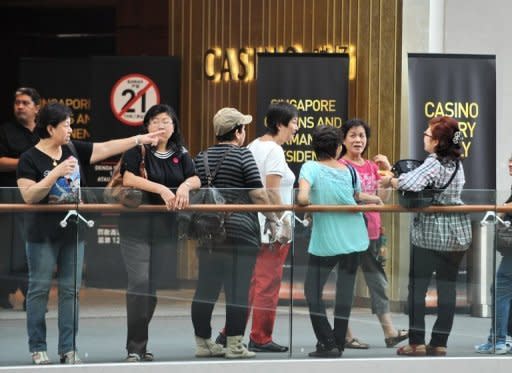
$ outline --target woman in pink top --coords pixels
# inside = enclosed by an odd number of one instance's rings
[[[365,215],[370,243],[368,250],[361,255],[361,267],[370,292],[372,311],[378,318],[384,333],[386,347],[393,347],[408,337],[408,332],[404,330],[399,330],[394,327],[391,317],[387,292],[388,283],[382,262],[379,258],[380,242],[382,230],[380,212],[366,212]],[[362,192],[379,196],[383,201],[389,198],[390,190],[378,189],[379,169],[383,171],[391,171],[391,165],[386,156],[380,154],[375,156],[371,162],[363,157],[370,135],[370,129],[367,123],[359,119],[353,119],[348,121],[342,126],[343,146],[341,162],[351,165],[357,171],[362,183]],[[369,345],[354,338],[349,327],[347,331],[345,348],[367,349]]]

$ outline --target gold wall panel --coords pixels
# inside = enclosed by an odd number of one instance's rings
[[[204,72],[204,57],[207,49],[215,47],[224,53],[228,47],[236,51],[244,47],[285,47],[299,45],[305,53],[326,47],[347,46],[355,47],[356,65],[356,75],[349,85],[349,117],[357,117],[367,120],[373,129],[369,154],[385,153],[392,159],[398,158],[400,131],[399,125],[401,60],[401,0],[169,0],[169,55],[180,56],[182,63],[181,100],[180,112],[186,141],[193,155],[215,142],[211,122],[214,113],[221,107],[234,106],[247,113],[256,114],[256,81],[228,81],[213,82],[206,78]],[[254,137],[254,126],[250,126],[249,140]]]
[[[382,152],[392,161],[398,159],[400,146],[401,50],[402,0],[169,0],[169,41],[168,54],[181,57],[182,69],[180,113],[185,139],[193,156],[215,142],[212,127],[212,117],[217,110],[225,106],[233,106],[245,113],[256,115],[256,82],[232,81],[213,82],[206,78],[204,72],[204,55],[209,48],[217,48],[221,51],[232,48],[284,47],[299,45],[303,52],[312,52],[326,47],[349,46],[355,48],[355,77],[349,82],[349,118],[358,117],[368,121],[372,129],[372,135],[369,146],[369,157]],[[390,259],[386,268],[391,280],[390,296],[395,300],[399,296],[396,278],[393,274],[397,274],[398,250],[389,250]],[[383,219],[389,239],[389,247],[398,247],[397,223],[396,216],[384,214]],[[255,137],[255,125],[249,127],[248,142]]]

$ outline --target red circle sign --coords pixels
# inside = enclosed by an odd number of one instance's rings
[[[142,74],[135,73],[122,76],[113,87],[111,92],[110,99],[111,109],[115,117],[124,124],[131,126],[138,126],[142,124],[145,113],[153,105],[160,103],[160,93],[156,84],[148,77]]]

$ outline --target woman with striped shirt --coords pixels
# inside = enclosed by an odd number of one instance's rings
[[[396,354],[411,356],[446,356],[447,340],[453,324],[456,301],[456,280],[460,263],[471,242],[471,227],[469,215],[465,213],[417,213],[413,220],[411,230],[411,246],[408,305],[409,315],[409,344],[398,349]],[[411,191],[420,191],[431,185],[435,189],[441,189],[453,178],[447,187],[435,194],[434,205],[462,205],[461,194],[465,181],[463,166],[461,162],[462,146],[462,134],[455,119],[448,117],[435,117],[429,121],[428,127],[423,134],[425,151],[430,154],[421,166],[396,178],[389,176],[381,177],[381,187],[393,187],[397,189]],[[433,327],[430,343],[425,346],[425,297],[432,275],[436,272],[436,283],[438,299],[437,319]]]
[[[220,244],[214,243],[214,247],[198,247],[199,270],[197,287],[194,296],[191,309],[196,342],[196,357],[224,356],[229,359],[246,358],[254,357],[255,353],[247,349],[242,342],[248,311],[248,296],[251,277],[260,245],[260,227],[256,212],[230,213],[226,223],[226,241]],[[264,189],[256,162],[250,150],[242,146],[246,137],[245,127],[252,121],[252,116],[244,115],[234,108],[223,108],[216,113],[213,120],[215,133],[218,143],[197,155],[195,159],[197,172],[203,187],[208,186],[204,153],[207,154],[208,168],[212,171],[218,169],[212,182],[215,187],[220,189],[227,204],[269,204],[268,195]],[[227,345],[225,351],[222,345],[211,341],[211,320],[213,309],[223,287],[226,299],[226,314],[225,331],[227,338]],[[276,229],[277,217],[275,213],[265,213],[273,238]]]

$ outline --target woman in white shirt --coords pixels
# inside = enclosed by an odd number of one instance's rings
[[[291,229],[290,213],[282,212],[280,221],[282,234],[278,234],[275,243],[265,230],[265,217],[259,213],[261,229],[261,245],[252,277],[249,295],[249,307],[252,311],[252,326],[248,348],[252,351],[259,352],[288,352],[288,347],[275,343],[272,338],[280,287],[283,273],[283,265],[286,259],[290,248]],[[279,102],[270,105],[266,114],[266,133],[248,145],[256,161],[262,181],[272,204],[291,204],[295,179],[295,175],[287,165],[282,145],[291,140],[298,130],[298,110],[292,105],[285,102]],[[224,344],[225,340],[224,331],[221,331],[216,343]]]

